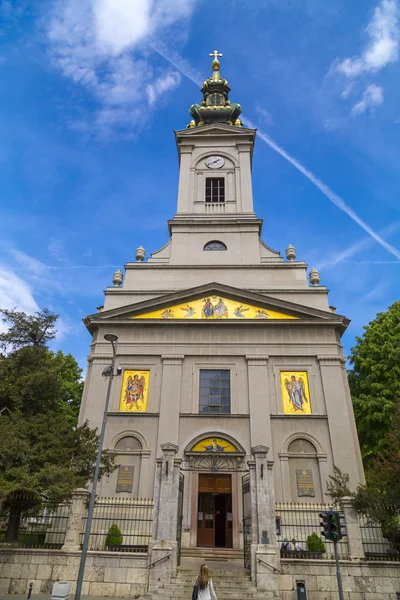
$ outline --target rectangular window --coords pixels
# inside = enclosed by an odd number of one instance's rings
[[[225,193],[224,178],[214,178],[206,178],[205,201],[207,203],[219,203],[225,201]]]
[[[199,414],[230,414],[230,370],[202,370],[200,372],[199,401]]]

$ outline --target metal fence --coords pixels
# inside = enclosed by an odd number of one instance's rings
[[[106,498],[99,498],[96,502],[94,512],[89,543],[89,550],[99,550],[124,552],[147,552],[152,533],[152,527],[154,503],[152,499]],[[83,543],[83,537],[86,525],[86,517],[83,517],[81,543]],[[112,536],[112,531],[116,532]]]
[[[304,559],[318,558],[325,559],[334,559],[334,550],[333,543],[322,538],[319,513],[324,512],[329,510],[330,506],[326,504],[298,503],[276,503],[276,526],[278,542],[281,548],[281,556],[289,558]],[[344,559],[348,558],[348,549],[347,538],[345,538],[338,543],[338,550],[339,558]],[[314,533],[322,543],[318,551],[310,538]],[[283,549],[282,546],[286,537],[290,544],[290,549]],[[302,550],[295,550],[293,541],[294,539]]]
[[[373,523],[364,517],[360,517],[360,524],[364,553],[367,560],[400,561],[400,532],[399,528],[393,528],[387,532],[383,532],[381,527],[378,525]]]
[[[64,542],[70,507],[69,502],[57,505],[43,499],[39,504],[37,499],[20,495],[16,495],[9,501],[0,506],[0,547],[15,547],[60,549]]]

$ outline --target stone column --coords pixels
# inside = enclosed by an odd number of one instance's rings
[[[171,442],[178,445],[179,439],[179,419],[182,376],[182,368],[184,356],[180,355],[162,355],[163,366],[161,395],[162,393],[162,400],[160,409],[158,441],[161,446],[166,443]]]
[[[347,536],[348,550],[350,559],[361,559],[365,557],[362,539],[362,535],[358,515],[356,510],[352,505],[352,501],[350,497],[344,497],[341,501],[341,508],[345,516],[346,522]]]
[[[71,503],[68,518],[64,544],[61,549],[67,552],[75,552],[81,550],[80,541],[80,537],[82,530],[83,519],[86,515],[87,511],[87,502],[90,494],[89,491],[83,488],[77,488],[72,494]]]
[[[246,356],[248,368],[249,401],[250,413],[250,423],[251,445],[255,446],[272,443],[271,436],[270,407],[268,389],[268,356]]]
[[[178,543],[177,538],[177,519],[179,488],[179,480],[181,459],[176,458],[178,446],[172,443],[161,444],[162,458],[157,460],[156,477],[154,496],[155,501],[152,540],[149,546],[149,590],[154,591],[161,580],[170,581],[177,568]]]
[[[274,579],[273,574],[279,569],[280,557],[276,535],[275,504],[275,499],[272,467],[274,462],[267,460],[268,447],[261,445],[251,448],[254,459],[250,465],[250,487],[252,499],[252,531],[253,535],[252,552],[252,571],[256,585],[271,586]]]

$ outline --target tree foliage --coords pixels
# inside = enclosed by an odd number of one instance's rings
[[[326,490],[327,494],[331,499],[333,504],[337,506],[343,498],[347,496],[351,496],[351,492],[349,486],[349,482],[350,478],[348,474],[342,472],[340,468],[334,465],[333,468],[333,474],[328,476],[328,480],[326,483]]]
[[[93,478],[99,440],[96,430],[91,430],[87,423],[77,426],[78,413],[83,389],[81,370],[72,355],[50,351],[46,345],[54,336],[57,317],[45,309],[31,316],[14,311],[2,311],[5,321],[10,324],[9,330],[0,336],[0,343],[7,353],[0,358],[0,409],[9,408],[0,417],[0,501],[10,514],[7,540],[16,540],[21,514],[21,506],[30,509],[41,504],[44,500],[56,503],[68,498],[74,489],[86,486]],[[112,473],[116,467],[113,455],[103,451],[100,475]]]
[[[109,529],[107,534],[106,541],[106,546],[114,546],[121,545],[123,541],[123,537],[122,533],[120,529],[117,524],[112,524]]]
[[[15,351],[22,347],[30,346],[37,347],[44,346],[56,336],[55,324],[59,316],[46,309],[37,312],[33,315],[28,315],[25,313],[14,310],[0,309],[0,313],[2,322],[9,325],[8,330],[4,333],[0,333],[0,348],[4,351]]]
[[[359,486],[354,496],[354,505],[358,512],[374,522],[380,523],[385,530],[398,525],[400,516],[400,406],[395,412],[391,428],[386,437],[387,441],[386,448],[374,459],[370,463],[366,471],[366,486]]]
[[[400,301],[396,301],[386,312],[378,313],[377,317],[366,326],[362,337],[357,337],[357,342],[351,351],[350,361],[352,368],[348,374],[361,450],[365,466],[375,457],[390,448],[390,439],[388,435],[393,422],[393,416],[400,403]]]

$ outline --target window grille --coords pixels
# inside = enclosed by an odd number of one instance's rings
[[[205,251],[225,251],[227,250],[227,246],[223,243],[219,241],[211,241],[206,244],[203,249]]]
[[[308,440],[301,438],[294,440],[290,443],[288,450],[290,454],[317,454],[315,446]]]
[[[225,191],[224,178],[218,178],[214,177],[212,178],[206,178],[205,201],[207,203],[223,203],[225,200]]]
[[[132,436],[125,436],[118,441],[115,446],[115,450],[124,451],[128,452],[131,451],[141,450],[142,449],[142,445],[141,443],[136,437]]]
[[[230,370],[200,370],[199,414],[230,414]]]

